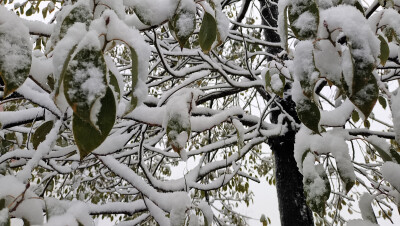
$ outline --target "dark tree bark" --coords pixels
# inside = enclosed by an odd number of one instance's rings
[[[306,204],[303,186],[303,177],[298,170],[296,162],[294,158],[294,146],[296,131],[290,128],[289,131],[283,136],[272,138],[268,140],[268,143],[275,156],[275,175],[281,223],[282,226],[288,226],[299,225],[303,226],[314,225],[313,220],[312,212]],[[260,0],[263,18],[263,24],[273,27],[277,27],[278,8],[277,5],[267,0]],[[295,109],[295,104],[292,100],[290,95],[284,95],[284,99],[278,97],[277,102],[281,105],[283,109],[299,122]],[[266,40],[272,42],[279,42],[280,40],[279,36],[274,30],[265,30],[264,35]],[[279,115],[283,113],[279,111],[274,111],[271,115],[271,122],[277,123]],[[276,55],[282,51],[282,49],[278,47],[270,47],[266,50],[272,54]],[[290,91],[290,86],[286,85],[285,90]],[[286,120],[286,122],[289,126],[290,121]],[[277,4],[278,0],[272,0]],[[267,60],[272,60],[271,58]]]

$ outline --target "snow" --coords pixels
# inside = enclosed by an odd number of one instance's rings
[[[3,78],[10,83],[22,84],[28,75],[20,75],[24,70],[29,69],[31,64],[31,58],[32,44],[30,40],[29,32],[28,28],[24,25],[14,13],[7,10],[4,6],[0,5],[0,49],[3,51],[0,51],[0,62],[1,68],[0,68]]]
[[[317,22],[315,16],[309,12],[308,11],[303,13],[302,13],[294,23],[293,25],[298,29],[299,29],[299,34],[300,36],[304,36],[311,32],[315,30],[317,26]]]
[[[392,162],[386,162],[382,165],[381,170],[381,172],[384,178],[398,191],[400,191],[400,174],[399,176],[400,169],[400,165]]]
[[[396,95],[392,95],[392,97],[390,101],[390,103],[392,110],[393,125],[394,125],[395,138],[398,144],[399,142],[400,144],[400,89],[397,89],[397,93]]]
[[[346,225],[347,226],[378,226],[378,224],[375,224],[369,221],[363,220],[349,220]]]
[[[375,196],[371,195],[368,193],[363,193],[365,194],[361,195],[359,202],[359,206],[361,211],[362,218],[366,221],[367,220],[371,222],[376,222],[376,217],[375,217],[373,209],[371,205],[371,202],[374,200]]]
[[[43,222],[42,211],[43,201],[36,196],[29,188],[25,193],[23,201],[19,205],[16,210],[12,212],[12,216],[20,218],[24,218],[28,220],[32,224],[42,224]],[[14,200],[25,191],[26,185],[22,183],[13,176],[9,175],[7,176],[0,176],[0,193],[0,199],[4,198],[6,201],[6,206],[9,206],[12,202],[11,208],[14,208],[16,203]],[[6,208],[6,209],[8,213],[8,209]]]
[[[178,1],[174,0],[154,0],[150,1],[136,0],[124,0],[123,2],[125,6],[132,7],[140,14],[139,17],[142,17],[144,21],[152,25],[159,25],[171,18],[177,7]]]

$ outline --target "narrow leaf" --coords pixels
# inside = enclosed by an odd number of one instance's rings
[[[380,35],[379,34],[380,46],[380,53],[379,57],[381,64],[382,65],[384,66],[389,57],[390,50],[388,44],[384,38]]]

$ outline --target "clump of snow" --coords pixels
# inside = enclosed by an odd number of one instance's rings
[[[19,205],[16,210],[11,213],[11,215],[20,218],[24,218],[32,224],[42,224],[43,222],[42,211],[43,201],[36,196],[29,188],[25,193],[23,201]],[[0,176],[0,199],[6,199],[6,206],[9,206],[12,202],[11,208],[14,208],[16,203],[18,203],[13,201],[26,190],[26,185],[21,182],[13,176],[7,175],[9,176]],[[4,209],[8,212],[8,208]]]
[[[0,61],[1,69],[2,73],[6,80],[12,81],[18,84],[22,84],[26,77],[24,76],[16,76],[16,74],[20,73],[30,67],[31,62],[32,44],[30,40],[29,30],[14,13],[7,10],[4,6],[0,5]]]
[[[123,2],[125,6],[135,8],[135,11],[139,14],[138,17],[143,19],[145,23],[152,25],[159,25],[164,22],[170,19],[173,15],[177,7],[179,1],[173,0],[154,0],[150,1],[136,0],[124,0]]]
[[[349,220],[346,225],[347,226],[377,226],[379,225],[366,220],[362,220],[358,219],[356,220]]]
[[[375,198],[374,196],[369,194],[370,193],[363,193],[365,194],[361,195],[359,202],[359,206],[361,211],[362,218],[371,222],[376,223],[376,218],[374,214],[373,209],[371,205],[371,203],[374,199]]]
[[[358,59],[365,64],[370,64],[375,62],[380,52],[380,42],[373,31],[371,29],[365,17],[359,10],[352,6],[346,5],[340,5],[320,12],[320,22],[318,30],[318,37],[324,38],[329,37],[327,29],[328,27],[329,31],[339,30],[337,32],[333,32],[333,39],[342,32],[346,35],[348,41],[351,42],[352,54],[353,57]],[[324,27],[326,23],[327,28]]]
[[[397,143],[400,143],[400,89],[397,89],[397,93],[396,95],[392,95],[390,102],[392,111],[392,115],[394,127],[395,137]]]
[[[381,170],[381,172],[384,178],[398,191],[400,191],[400,174],[399,176],[400,169],[400,165],[392,162],[386,162],[382,165]]]
[[[317,26],[317,22],[315,16],[311,13],[307,11],[307,12],[302,13],[294,23],[293,25],[298,29],[299,29],[299,34],[300,36],[304,36],[315,30]]]

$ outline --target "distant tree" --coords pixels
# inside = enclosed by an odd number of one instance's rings
[[[137,0],[24,1],[20,2],[0,0],[0,104],[5,109],[0,114],[0,224],[8,225],[10,218],[21,218],[27,224],[66,225],[94,225],[93,216],[107,217],[121,225],[149,224],[170,225],[227,225],[247,225],[246,217],[234,209],[239,203],[250,205],[253,195],[248,182],[266,174],[271,185],[276,179],[279,196],[290,190],[299,195],[297,210],[287,204],[296,215],[305,216],[307,224],[312,224],[311,212],[304,203],[312,210],[315,224],[343,224],[348,220],[341,215],[341,209],[351,212],[360,208],[364,223],[377,223],[377,218],[391,219],[393,204],[400,203],[400,179],[397,174],[400,169],[398,115],[400,103],[397,92],[398,49],[400,16],[397,11],[397,2],[381,1],[382,9],[375,3],[366,10],[358,1],[274,1],[166,0],[141,1]],[[372,113],[376,101],[393,116],[392,122],[384,122]],[[274,152],[276,159],[260,147],[267,142]],[[370,129],[373,120],[383,125],[382,131]],[[281,186],[296,179],[294,188]],[[171,175],[172,169],[185,168],[177,175]],[[291,170],[288,176],[278,175],[286,169]],[[263,225],[270,223],[269,218],[261,217]],[[287,210],[280,202],[282,217]],[[278,28],[270,22],[278,19]],[[270,171],[276,166],[276,176]],[[280,11],[277,19],[276,3]]]

